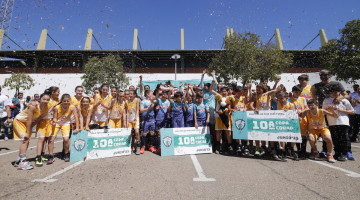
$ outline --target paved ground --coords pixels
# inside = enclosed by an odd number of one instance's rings
[[[86,199],[312,199],[359,199],[360,191],[360,161],[349,161],[341,163],[330,164],[325,161],[312,161],[306,160],[296,161],[290,160],[286,163],[268,160],[208,154],[193,156],[162,157],[148,152],[139,156],[133,155],[121,157],[102,159],[73,163],[66,163],[58,159],[52,165],[48,165],[28,171],[18,171],[10,164],[17,158],[19,141],[6,141],[0,140],[0,199],[63,199],[67,198]],[[355,156],[360,159],[360,143],[353,143],[353,151]],[[55,151],[60,151],[63,143],[59,139],[55,146]],[[29,148],[28,154],[30,158],[35,156],[35,148]],[[32,139],[30,147],[36,146],[36,139]],[[199,176],[201,181],[196,181]],[[33,182],[39,180],[44,182]]]

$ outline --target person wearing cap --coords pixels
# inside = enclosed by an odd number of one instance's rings
[[[12,104],[11,105],[11,100],[5,95],[1,94],[2,89],[0,85],[0,130],[2,125],[3,126],[5,121],[10,124],[11,122],[12,124],[11,112],[10,107]],[[8,140],[8,136],[9,128],[5,126],[3,127],[4,131],[4,140]]]
[[[349,121],[349,115],[355,114],[354,109],[351,104],[347,99],[343,98],[339,99],[341,89],[338,85],[334,85],[329,88],[330,96],[323,101],[322,108],[326,108],[330,106],[335,108],[338,113],[338,117],[336,118],[332,116],[326,116],[334,146],[335,153],[334,158],[338,160],[338,161],[355,160],[354,156],[352,154],[351,150],[351,146],[349,136],[349,130],[350,126]]]

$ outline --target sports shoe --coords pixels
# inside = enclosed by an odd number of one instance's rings
[[[314,160],[317,158],[318,154],[318,152],[316,151],[312,151],[309,157],[309,159]]]
[[[31,164],[30,166],[30,164],[27,160],[23,160],[22,162],[21,160],[18,166],[18,170],[30,170],[34,168]]]
[[[135,147],[133,146],[131,146],[132,151],[134,154],[135,150]]]
[[[277,152],[273,152],[272,155],[272,159],[277,160],[275,161],[280,161],[281,160],[276,153]]]
[[[249,149],[245,148],[243,152],[244,157],[245,156],[249,156],[250,152],[249,153]]]
[[[156,148],[154,146],[150,146],[149,149],[149,151],[153,153],[156,152]]]
[[[260,148],[258,147],[256,147],[254,155],[256,156],[260,156]]]
[[[333,157],[332,155],[327,155],[327,161],[331,163],[335,163],[336,161]]]
[[[338,162],[339,161],[344,162],[348,159],[347,158],[345,155],[341,155],[337,157]]]
[[[48,157],[47,159],[45,155],[43,156],[41,156],[42,162],[47,163],[48,161]]]
[[[353,152],[347,152],[347,159],[350,160],[354,161],[355,159],[355,158],[352,153]]]
[[[136,155],[140,155],[141,151],[140,153],[140,147],[136,147],[136,152],[135,153]]]
[[[288,160],[286,151],[282,151],[281,161],[283,162],[287,162]]]
[[[43,165],[42,159],[41,156],[37,156],[35,160],[35,166],[38,167],[42,167]]]
[[[47,165],[49,165],[53,163],[55,161],[54,156],[55,155],[49,155],[49,157],[47,161]]]
[[[67,162],[71,161],[70,160],[70,153],[66,153],[64,157],[64,161]]]
[[[160,155],[161,155],[161,148],[159,148],[161,147],[157,148],[156,153]]]
[[[324,152],[324,151],[320,153],[319,156],[321,158],[327,158],[327,152]]]
[[[145,150],[145,147],[142,147],[140,150],[140,154],[144,154]]]
[[[296,152],[292,150],[291,152],[291,156],[292,156],[294,160],[299,161],[299,157],[297,153]]]
[[[4,140],[7,141],[8,141],[8,137],[5,136]]]

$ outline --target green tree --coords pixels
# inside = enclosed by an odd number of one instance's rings
[[[23,73],[15,73],[11,75],[10,78],[6,78],[4,83],[3,87],[7,87],[12,90],[15,89],[16,91],[15,95],[18,95],[20,88],[24,90],[28,90],[35,85],[34,82],[35,82],[33,78],[30,77],[30,76]]]
[[[325,46],[321,47],[320,56],[321,66],[331,71],[335,75],[337,80],[341,80],[350,83],[360,79],[360,20],[353,20],[346,23],[345,27],[339,31],[340,35],[340,39],[333,39],[328,42]]]
[[[210,71],[215,70],[219,75],[220,81],[226,83],[232,79],[241,79],[242,83],[244,84],[249,81],[257,80],[262,77],[266,78],[275,79],[275,76],[284,72],[284,70],[292,64],[292,58],[290,54],[284,53],[271,44],[264,44],[258,35],[251,33],[247,33],[241,34],[237,32],[232,35],[224,38],[225,50],[213,58],[209,67]]]
[[[122,59],[117,55],[109,55],[102,58],[94,57],[90,58],[85,65],[84,74],[81,78],[83,81],[82,85],[85,87],[86,93],[90,93],[94,87],[98,87],[100,85],[105,83],[110,85],[110,87],[117,87],[122,88],[128,85],[129,80],[126,76],[123,65]]]

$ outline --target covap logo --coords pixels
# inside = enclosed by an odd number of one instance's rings
[[[172,143],[172,138],[168,136],[163,138],[163,143],[166,147],[170,147]]]
[[[80,151],[81,151],[85,148],[86,142],[84,140],[80,139],[79,139],[74,142],[74,146],[75,150]]]
[[[241,130],[240,131],[244,129],[245,128],[245,124],[246,124],[244,120],[240,119],[236,120],[235,124],[237,129]]]

